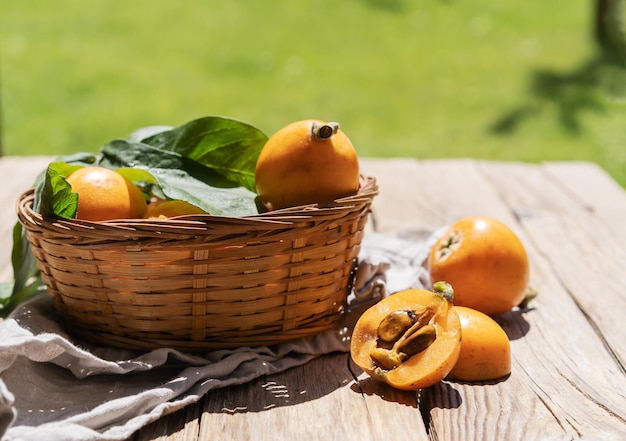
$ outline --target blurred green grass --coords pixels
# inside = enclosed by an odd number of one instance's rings
[[[404,156],[420,158],[468,157],[528,161],[557,160],[589,160],[598,163],[626,187],[626,130],[626,100],[615,95],[607,83],[614,71],[599,58],[592,37],[592,2],[558,0],[547,2],[424,0],[381,0],[229,2],[209,0],[164,1],[78,0],[24,0],[0,3],[0,73],[3,155],[56,154],[98,150],[101,144],[147,125],[178,125],[203,115],[222,115],[245,120],[269,134],[291,121],[310,117],[339,121],[361,156]]]

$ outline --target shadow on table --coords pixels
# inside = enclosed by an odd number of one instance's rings
[[[461,395],[454,386],[455,383],[451,383],[447,381],[442,381],[434,385],[424,391],[422,399],[424,403],[422,406],[423,412],[427,412],[428,410],[433,408],[450,409],[456,409],[461,407],[463,400]]]
[[[339,352],[321,356],[309,361],[301,367],[289,369],[281,373],[262,377],[247,383],[213,390],[202,398],[198,405],[191,405],[177,411],[169,417],[165,426],[160,420],[145,428],[133,440],[140,441],[153,438],[154,433],[171,434],[185,431],[188,423],[200,419],[204,413],[232,414],[267,411],[278,407],[291,406],[315,400],[339,390],[354,381],[353,375],[348,366],[349,354]],[[311,378],[317,380],[312,383]]]
[[[246,384],[211,391],[204,399],[204,411],[211,413],[233,413],[260,412],[278,407],[295,405],[318,399],[334,392],[353,381],[353,376],[347,366],[346,360],[349,355],[340,352],[323,355],[313,359],[298,368],[292,368],[278,374],[261,377]]]
[[[395,389],[382,382],[373,379],[368,377],[369,378],[362,378],[352,384],[350,388],[354,392],[369,396],[376,396],[382,400],[399,404],[415,408],[419,408],[420,399],[420,395],[419,391],[403,391]]]
[[[493,317],[504,330],[508,337],[512,341],[522,338],[530,331],[530,325],[523,315],[535,309],[533,308],[524,308],[522,309],[515,309],[499,316]]]

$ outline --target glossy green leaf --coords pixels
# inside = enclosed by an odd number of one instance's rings
[[[81,168],[78,166],[73,166],[63,162],[54,162],[48,165],[43,185],[40,201],[39,211],[43,217],[52,217],[75,218],[78,208],[78,194],[73,192],[71,186],[64,177],[70,174],[71,169]]]
[[[242,216],[258,213],[256,201],[256,194],[243,186],[228,179],[213,169],[205,166],[196,161],[182,156],[176,152],[164,150],[142,143],[123,140],[116,140],[102,147],[101,165],[113,168],[124,167],[142,168],[155,178],[159,187],[167,198],[185,200],[214,215]]]
[[[141,141],[159,149],[171,151],[179,154],[183,157],[195,160],[201,164],[214,170],[228,179],[243,186],[251,191],[255,191],[254,174],[257,160],[261,150],[267,140],[267,136],[258,129],[244,122],[228,118],[213,116],[208,116],[194,120],[174,129],[163,131]]]

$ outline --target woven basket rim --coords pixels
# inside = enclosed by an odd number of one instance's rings
[[[196,229],[201,230],[211,223],[226,223],[230,225],[254,226],[260,228],[272,228],[291,225],[307,221],[320,216],[340,216],[343,212],[352,210],[356,207],[371,203],[379,191],[376,178],[369,176],[361,176],[362,185],[357,193],[325,204],[309,204],[261,213],[243,216],[237,216],[202,214],[183,215],[171,218],[141,219],[122,219],[103,221],[94,221],[66,218],[45,218],[39,213],[33,210],[32,206],[34,199],[34,188],[30,188],[22,193],[17,202],[17,211],[19,220],[23,224],[35,224],[73,232],[105,229],[111,232],[119,231],[128,233],[138,230],[146,231],[177,230],[182,229],[192,231]]]
[[[141,350],[166,347],[192,352],[221,348],[274,344],[316,334],[333,326],[343,313],[347,296],[354,280],[354,271],[371,204],[378,191],[376,180],[370,177],[362,180],[363,185],[357,193],[322,206],[308,205],[243,217],[194,215],[173,219],[149,219],[97,222],[72,219],[44,218],[33,210],[34,190],[25,191],[18,201],[17,214],[31,244],[50,294],[75,334],[93,343]]]

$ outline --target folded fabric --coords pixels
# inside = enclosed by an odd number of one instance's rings
[[[124,440],[142,427],[199,399],[213,389],[241,384],[303,364],[315,357],[337,351],[348,352],[350,335],[359,308],[381,297],[406,288],[427,286],[429,276],[423,265],[433,238],[411,240],[368,232],[363,240],[353,291],[348,300],[348,307],[341,321],[331,330],[312,337],[272,346],[212,351],[202,355],[194,355],[164,348],[145,353],[95,346],[77,340],[63,331],[62,323],[47,293],[36,297],[20,306],[9,318],[0,323],[0,437],[1,441]]]

